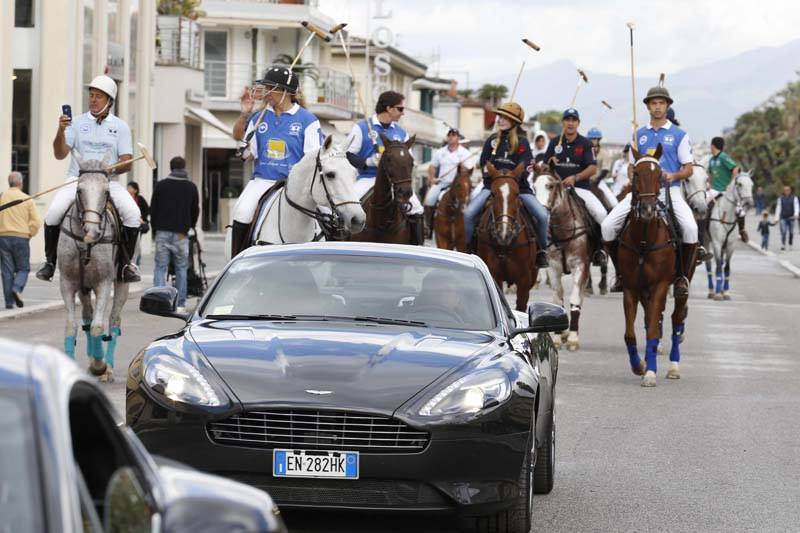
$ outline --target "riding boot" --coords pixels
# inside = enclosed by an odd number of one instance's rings
[[[607,258],[603,248],[600,225],[596,222],[592,222],[592,234],[591,245],[593,250],[591,260],[592,264],[599,267],[605,267],[607,264]]]
[[[231,236],[231,259],[237,255],[242,251],[249,247],[247,241],[247,236],[250,228],[250,224],[233,221]]]
[[[121,280],[126,283],[141,282],[141,277],[137,265],[133,262],[136,252],[136,247],[139,231],[138,227],[133,228],[131,227],[123,226],[122,231],[122,241],[118,253],[118,263],[122,265],[121,274]]]
[[[412,215],[408,217],[409,221],[410,241],[412,245],[424,246],[424,224],[422,215]]]
[[[537,250],[536,257],[536,264],[537,268],[547,268],[549,265],[547,254],[545,250],[541,248]]]
[[[741,239],[744,242],[749,242],[749,237],[747,232],[745,228],[745,217],[743,214],[737,217],[737,222]]]
[[[425,235],[429,238],[433,238],[433,231],[434,217],[435,207],[425,206],[424,209]]]
[[[708,219],[706,218],[701,221],[697,224],[698,228],[698,243],[699,245],[697,249],[696,259],[698,263],[713,260],[713,254],[707,250],[706,245],[708,242],[707,235],[708,237],[708,227],[707,229]]]
[[[677,278],[674,283],[674,294],[676,298],[689,296],[689,277],[693,272],[695,264],[695,252],[697,247],[697,243],[681,243],[681,270]]]
[[[60,232],[60,225],[50,225],[44,224],[45,252],[46,261],[36,273],[37,278],[44,281],[51,281],[54,275],[57,258],[57,250]]]
[[[620,272],[618,264],[618,252],[619,242],[615,240],[616,241],[605,242],[605,249],[612,261],[615,272],[615,279],[614,283],[610,289],[610,292],[622,292],[623,289]]]

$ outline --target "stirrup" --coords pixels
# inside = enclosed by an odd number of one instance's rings
[[[676,297],[689,296],[689,279],[685,276],[680,276],[675,279],[674,284],[674,296]]]
[[[593,253],[592,260],[592,264],[596,266],[602,267],[607,265],[607,255],[603,250],[599,249]]]
[[[51,281],[55,273],[55,265],[49,262],[45,262],[36,273],[36,278],[45,281]]]
[[[140,282],[141,278],[138,267],[134,263],[129,263],[124,265],[122,269],[122,281],[128,283],[136,282]]]

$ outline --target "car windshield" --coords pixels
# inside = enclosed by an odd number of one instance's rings
[[[318,319],[362,320],[470,330],[494,329],[496,320],[487,286],[481,273],[474,267],[411,259],[330,254],[322,255],[297,254],[239,259],[230,266],[204,306],[202,313],[205,318],[260,318],[265,320],[292,317]]]
[[[39,477],[36,455],[37,446],[34,438],[31,412],[27,397],[16,392],[0,389],[0,466],[0,526],[0,531],[19,531],[34,532],[43,530],[43,521],[39,487]]]

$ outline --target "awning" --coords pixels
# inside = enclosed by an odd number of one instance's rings
[[[206,124],[214,128],[231,137],[233,136],[232,129],[227,126],[208,110],[202,108],[190,107],[186,107],[186,111]]]

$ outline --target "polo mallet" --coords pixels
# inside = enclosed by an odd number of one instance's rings
[[[659,78],[658,86],[662,88],[664,87],[665,77],[665,73],[661,72]]]
[[[636,115],[635,79],[634,74],[634,49],[633,32],[636,25],[632,22],[625,23],[629,29],[630,35],[630,50],[631,72],[632,103],[633,119],[633,128],[632,139],[635,147],[636,139],[636,133],[638,126]]]
[[[569,108],[573,108],[580,88],[583,83],[588,84],[588,78],[584,71],[580,68],[578,68],[578,82],[570,104]],[[556,148],[559,149],[562,145],[564,137],[564,129],[562,125],[562,130],[559,137],[559,141]]]
[[[0,211],[13,207],[27,201],[32,200],[49,193],[71,184],[77,183],[78,178],[68,181],[59,185],[33,195],[26,198],[19,199],[0,205]]]
[[[510,99],[509,101],[513,101],[521,78],[521,75],[527,62],[523,60],[522,64],[515,82]],[[536,51],[540,51],[540,47],[528,39],[523,37],[522,42],[531,48]]]
[[[377,137],[371,125],[369,115],[359,86],[358,90],[355,91],[366,123],[371,141],[376,152],[378,151]],[[343,50],[345,54],[347,65],[351,75],[352,80],[355,81],[356,78],[354,73],[348,48],[344,39],[343,32],[337,30]],[[342,29],[347,23],[343,23],[332,28],[332,30],[337,28]]]
[[[105,171],[108,172],[115,169],[132,163],[139,160],[144,159],[147,163],[151,170],[156,168],[156,163],[146,148],[142,143],[136,143],[140,150],[141,155],[137,157],[130,160],[125,161],[121,161],[110,166],[105,168]]]

